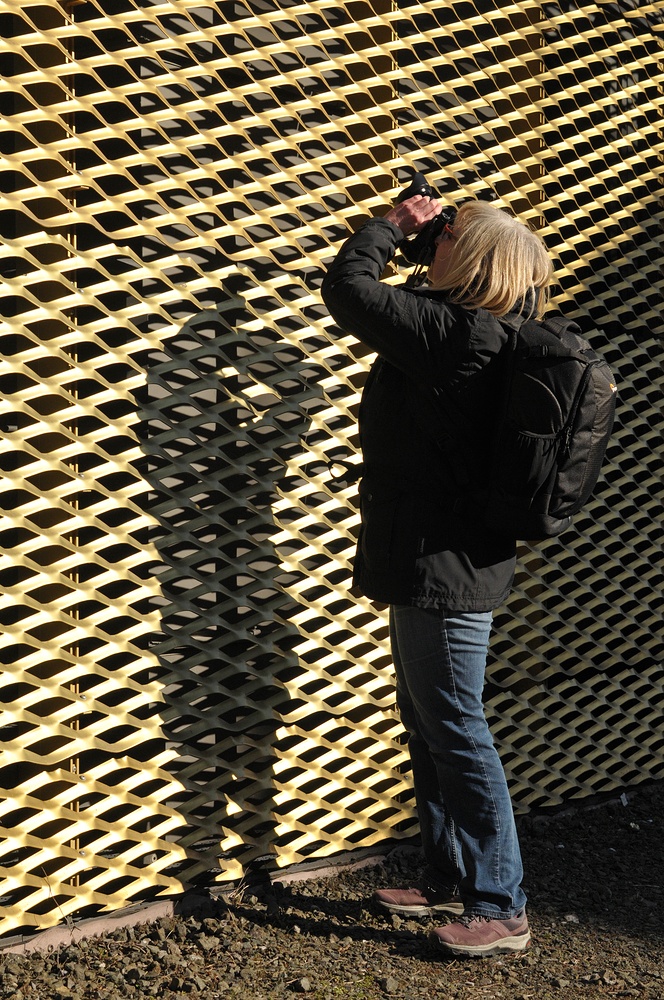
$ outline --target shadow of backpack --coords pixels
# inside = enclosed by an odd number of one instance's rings
[[[536,321],[510,314],[499,319],[510,335],[505,358],[505,386],[491,449],[492,458],[488,489],[482,504],[482,520],[493,530],[520,540],[542,540],[559,534],[570,526],[573,516],[586,504],[596,486],[613,424],[617,398],[616,381],[606,361],[582,338],[577,323],[559,316]]]

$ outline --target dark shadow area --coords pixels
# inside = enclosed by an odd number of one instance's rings
[[[218,841],[226,842],[220,861],[176,873],[187,880],[207,884],[221,870],[255,879],[274,866],[277,850],[289,840],[275,831],[293,799],[278,807],[276,801],[287,774],[275,779],[276,748],[288,743],[282,718],[296,702],[288,683],[302,671],[294,649],[302,640],[302,632],[289,620],[303,606],[287,589],[296,577],[285,569],[272,541],[285,525],[274,517],[274,504],[288,487],[287,465],[307,450],[308,413],[322,404],[318,387],[322,370],[272,329],[260,327],[237,295],[215,310],[202,310],[144,361],[149,378],[139,397],[140,435],[145,458],[139,471],[152,490],[144,506],[158,523],[143,540],[159,557],[151,569],[160,581],[161,634],[153,636],[152,650],[158,658],[164,705],[160,711],[165,738],[178,755],[169,768],[186,790],[170,802],[188,821],[179,842],[218,858]]]
[[[664,861],[661,850],[661,829],[664,822],[664,782],[644,784],[600,804],[585,804],[567,813],[521,817],[518,822],[526,875],[524,886],[529,897],[528,911],[534,934],[542,933],[547,940],[562,932],[575,938],[579,949],[587,936],[596,948],[597,939],[619,937],[627,941],[639,941],[659,949],[664,935]],[[411,885],[421,871],[422,857],[416,849],[399,846],[379,865],[308,881],[248,889],[242,902],[233,902],[232,894],[226,898],[232,911],[247,921],[321,938],[321,944],[332,935],[358,941],[376,941],[387,943],[398,952],[419,951],[433,919],[414,920],[386,914],[371,903],[371,893],[378,887]]]

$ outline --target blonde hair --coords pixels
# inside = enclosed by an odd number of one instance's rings
[[[443,276],[432,285],[437,289],[448,291],[450,300],[467,308],[483,308],[497,316],[503,316],[518,307],[518,311],[540,318],[548,301],[548,290],[553,274],[553,266],[541,238],[520,221],[485,201],[471,201],[461,205],[453,226],[455,235]]]

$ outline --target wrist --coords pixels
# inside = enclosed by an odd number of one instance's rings
[[[410,231],[406,223],[406,219],[404,213],[399,211],[400,206],[396,206],[392,209],[383,217],[385,221],[389,222],[399,230],[403,237],[409,235]]]
[[[388,229],[394,232],[395,236],[395,242],[399,242],[405,238],[406,234],[399,224],[390,218],[389,213],[385,216],[375,216],[369,219],[364,225],[370,225],[377,224],[380,228],[385,229],[384,223],[387,223]]]

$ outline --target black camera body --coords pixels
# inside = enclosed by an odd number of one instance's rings
[[[446,225],[453,225],[457,212],[453,206],[444,207],[442,212],[428,223],[413,237],[404,241],[399,245],[399,249],[404,258],[410,263],[416,265],[416,269],[409,279],[408,284],[418,284],[424,280],[425,274],[435,255],[436,249],[436,240]],[[414,174],[411,184],[396,199],[397,204],[416,195],[435,197],[435,193],[423,175],[419,172]]]

